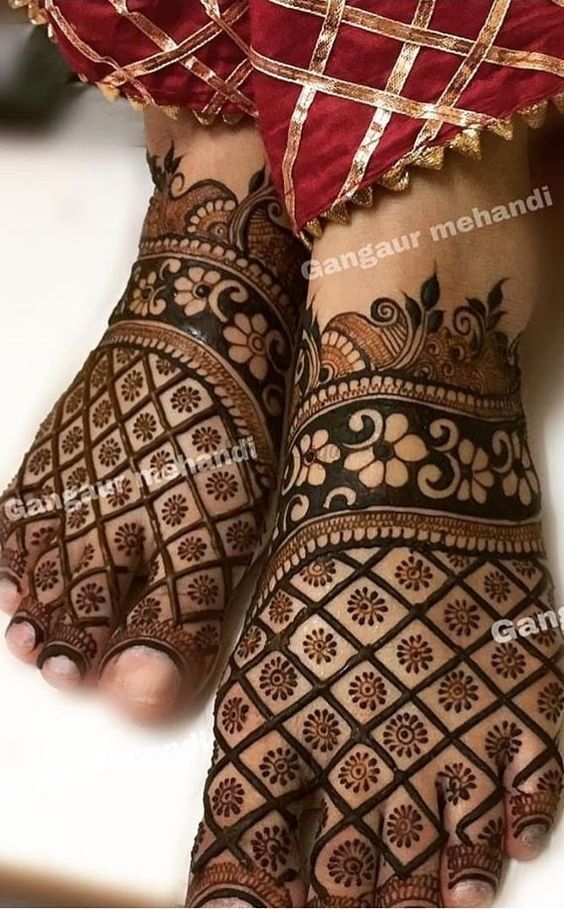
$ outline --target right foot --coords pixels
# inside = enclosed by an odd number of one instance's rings
[[[39,664],[46,679],[57,687],[70,687],[102,666],[104,686],[131,711],[141,715],[159,714],[177,701],[183,682],[195,693],[207,679],[215,661],[226,603],[257,551],[276,474],[296,313],[303,290],[300,274],[301,249],[284,225],[279,203],[263,172],[256,174],[244,199],[214,179],[189,186],[173,147],[165,158],[152,161],[156,186],[131,279],[104,338],[43,426],[2,502],[0,518],[0,606],[14,614],[6,636],[11,650],[21,659]],[[73,503],[59,507],[64,495],[75,492]],[[89,486],[100,490],[90,500]],[[187,462],[186,476],[177,467]]]
[[[453,291],[445,292],[449,304],[440,306],[437,278],[429,279],[417,300],[376,299],[367,315],[354,311],[306,325],[298,367],[297,406],[290,430],[286,470],[269,564],[217,697],[214,758],[205,792],[205,815],[194,851],[188,906],[228,906],[491,906],[506,856],[523,859],[536,855],[549,835],[563,778],[557,739],[564,698],[551,580],[545,565],[538,521],[539,487],[530,459],[520,401],[514,344],[508,345],[499,284],[484,300],[458,304]],[[301,858],[303,809],[320,808],[320,823],[307,864]],[[530,620],[552,610],[544,631]]]

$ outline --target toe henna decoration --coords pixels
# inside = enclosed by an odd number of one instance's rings
[[[222,899],[241,900],[257,906],[287,907],[291,905],[291,899],[286,888],[282,886],[266,872],[262,869],[256,866],[243,867],[232,862],[217,863],[202,873],[195,876],[191,885],[198,894],[198,902],[194,902],[193,906],[202,906],[212,900]]]
[[[485,844],[451,846],[447,850],[447,864],[449,880],[449,887],[453,888],[462,882],[468,880],[473,881],[480,880],[490,885],[493,891],[497,890],[501,876],[503,861],[503,854],[501,850]]]
[[[287,374],[293,355],[298,309],[304,293],[300,269],[303,253],[284,222],[281,207],[264,172],[255,174],[246,197],[240,200],[227,186],[213,180],[187,185],[181,160],[172,148],[163,160],[150,159],[155,186],[131,278],[103,339],[40,432],[1,508],[2,572],[29,594],[15,619],[32,621],[38,640],[46,642],[40,661],[62,651],[73,657],[85,672],[96,662],[135,642],[156,646],[204,676],[217,655],[225,602],[259,549],[276,472],[286,394]]]
[[[253,832],[275,811],[287,824],[308,800],[322,800],[323,816],[311,856],[309,905],[376,905],[420,904],[442,906],[440,882],[483,881],[495,889],[501,876],[505,823],[520,831],[530,824],[550,824],[560,791],[561,763],[555,738],[562,709],[562,677],[557,665],[560,643],[556,617],[549,627],[533,619],[554,609],[551,579],[544,561],[538,480],[530,458],[521,399],[517,344],[503,332],[503,285],[497,283],[484,300],[443,303],[436,275],[422,286],[419,298],[375,300],[369,317],[349,312],[321,327],[311,312],[305,326],[297,369],[297,387],[281,496],[269,558],[239,643],[217,696],[216,752],[205,795],[205,835],[195,855],[188,905],[203,901],[198,881],[220,860],[242,868],[254,860]],[[223,806],[226,787],[236,787],[238,806],[227,815]],[[284,882],[281,864],[270,872],[280,885]],[[513,793],[505,822],[504,788]],[[205,891],[210,900],[221,894],[212,887]]]
[[[378,905],[385,907],[392,907],[402,905],[408,905],[412,903],[434,906],[441,906],[441,896],[439,882],[437,878],[431,875],[416,875],[402,880],[398,878],[391,878],[378,892]]]

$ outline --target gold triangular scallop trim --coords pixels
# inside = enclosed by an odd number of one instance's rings
[[[348,200],[337,203],[338,219],[333,216],[335,207],[323,212],[316,218],[309,220],[299,234],[307,248],[311,249],[313,240],[318,239],[323,235],[323,222],[337,220],[341,223],[349,223],[354,206],[368,207],[376,204],[377,185],[396,192],[402,191],[408,187],[411,175],[410,168],[419,167],[438,170],[442,168],[447,151],[452,150],[474,159],[481,159],[481,139],[484,128],[474,125],[463,130],[445,144],[411,152],[386,172],[371,186],[361,188]],[[551,102],[559,112],[564,113],[564,91],[551,98],[518,110],[512,118],[495,121],[488,125],[487,129],[507,141],[513,139],[515,119],[521,117],[530,128],[538,129],[545,123]],[[343,220],[343,206],[345,206],[346,220]]]
[[[484,127],[471,126],[462,130],[447,143],[410,152],[370,186],[360,188],[347,200],[340,201],[317,217],[308,221],[298,235],[310,250],[313,240],[323,236],[323,220],[346,225],[350,222],[351,206],[372,207],[375,203],[375,189],[377,185],[396,192],[404,191],[410,184],[410,168],[415,167],[437,170],[442,169],[447,150],[453,150],[470,158],[481,159],[481,137]],[[508,142],[513,138],[515,117],[521,117],[530,128],[538,129],[544,124],[551,102],[560,113],[564,113],[564,91],[554,96],[520,109],[510,118],[493,121],[485,128]],[[151,106],[157,106],[172,119],[177,119],[181,110],[189,111],[200,125],[208,127],[220,121],[230,126],[236,126],[251,116],[245,112],[203,112],[172,106],[152,105],[128,97],[129,102],[136,111],[142,111]],[[55,39],[45,13],[39,6],[39,0],[7,0],[9,6],[15,10],[27,8],[30,21],[37,25],[48,25],[50,38]],[[97,86],[107,99],[113,101],[125,93],[100,81]],[[81,81],[87,81],[85,77],[78,74]],[[211,7],[216,0],[208,0]]]

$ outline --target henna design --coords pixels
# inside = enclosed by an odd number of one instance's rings
[[[305,295],[300,270],[303,254],[285,224],[281,207],[264,171],[254,175],[245,198],[239,199],[225,184],[209,180],[188,186],[180,159],[172,147],[163,160],[149,159],[155,185],[131,277],[103,339],[39,433],[1,507],[2,572],[29,593],[14,621],[30,621],[44,647],[40,660],[62,651],[73,657],[83,671],[134,642],[145,642],[164,649],[178,662],[198,665],[203,681],[217,654],[224,604],[259,549],[277,467],[289,365],[292,360],[299,306]],[[55,493],[55,507],[43,513],[28,509],[9,521],[3,506],[13,497],[29,504],[50,498]]]
[[[347,312],[321,328],[311,312],[307,315],[302,339],[282,490],[269,557],[237,649],[217,694],[217,716],[223,717],[236,697],[248,707],[252,720],[233,736],[218,722],[216,751],[205,794],[204,837],[194,857],[188,905],[240,893],[235,874],[215,890],[208,881],[229,863],[245,870],[248,902],[256,904],[265,898],[251,843],[257,829],[277,827],[295,845],[295,815],[308,800],[321,801],[322,819],[312,850],[308,906],[442,904],[439,867],[444,853],[449,886],[476,879],[497,887],[502,869],[505,823],[519,836],[530,824],[551,825],[563,781],[556,736],[564,702],[557,633],[532,635],[500,645],[492,636],[492,625],[502,616],[514,621],[551,609],[553,595],[540,532],[538,482],[529,455],[520,391],[517,343],[503,333],[503,284],[497,283],[484,301],[443,304],[436,275],[423,284],[418,300],[375,300],[370,318]],[[232,778],[242,788],[240,814],[226,822],[213,805],[218,785]],[[304,905],[299,863],[291,859],[271,872],[278,887],[287,886],[292,905]],[[444,807],[451,818],[447,836],[442,817]]]

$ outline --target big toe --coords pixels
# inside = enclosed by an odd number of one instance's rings
[[[101,680],[101,685],[116,705],[134,718],[144,719],[153,717],[157,718],[170,712],[177,702],[181,681],[180,672],[171,658],[161,651],[147,646],[138,645],[130,647],[110,659],[104,668]]]

